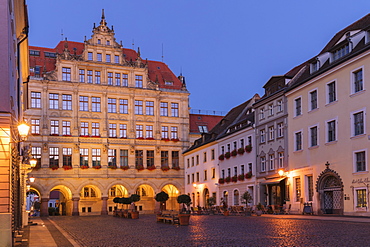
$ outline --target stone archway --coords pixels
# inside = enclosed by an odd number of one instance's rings
[[[209,207],[208,202],[208,198],[209,200],[210,194],[208,188],[205,188],[203,191],[203,206],[205,207]]]
[[[316,186],[316,190],[318,193],[319,204],[320,208],[319,209],[319,213],[328,214],[338,214],[343,215],[343,184],[342,180],[338,174],[338,173],[333,170],[329,168],[329,163],[326,164],[327,167],[320,175],[317,180]]]
[[[49,196],[47,204],[48,208],[48,215],[72,215],[72,194],[70,188],[69,188],[64,185],[57,185],[52,188],[49,193]]]
[[[142,184],[138,186],[135,193],[139,195],[140,195],[140,201],[135,203],[136,206],[138,211],[140,211],[140,213],[146,213],[144,214],[153,213],[155,206],[155,202],[154,197],[155,195],[154,190],[152,186],[148,184]]]
[[[166,209],[171,210],[177,210],[179,209],[179,205],[177,202],[177,198],[179,195],[179,191],[177,187],[171,184],[166,184],[162,189],[162,191],[166,192],[169,196],[169,198],[167,202],[166,203]]]

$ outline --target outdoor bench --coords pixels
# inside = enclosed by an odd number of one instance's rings
[[[167,223],[173,223],[171,224],[179,223],[179,215],[178,211],[170,210],[164,210],[159,214],[157,214],[157,222],[162,222],[160,221]]]

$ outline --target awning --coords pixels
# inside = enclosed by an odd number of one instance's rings
[[[269,179],[263,182],[262,184],[275,184],[279,183],[287,177],[277,177],[279,178],[275,178]]]

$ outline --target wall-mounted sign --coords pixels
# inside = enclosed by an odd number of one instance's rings
[[[359,183],[370,183],[370,178],[357,178],[359,179],[354,179],[352,180],[352,184]]]

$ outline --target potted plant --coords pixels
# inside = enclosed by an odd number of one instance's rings
[[[121,166],[119,167],[123,170],[128,170],[129,168],[129,166],[127,165],[123,165],[125,166]]]
[[[241,202],[244,204],[246,204],[246,208],[248,204],[252,202],[253,198],[252,197],[248,191],[245,191],[241,197]],[[251,212],[250,211],[246,211],[246,216],[250,216],[251,214]]]
[[[261,216],[262,215],[262,211],[263,207],[261,203],[258,203],[257,206],[256,214],[257,216]]]
[[[232,182],[237,182],[238,181],[238,177],[239,176],[235,175],[231,178]]]
[[[170,170],[169,166],[167,165],[163,166],[161,168],[162,171],[166,171]]]
[[[238,149],[238,154],[243,155],[245,151],[243,147],[242,147]]]
[[[140,195],[136,194],[132,194],[130,197],[131,201],[132,201],[131,206],[131,218],[134,219],[138,219],[139,217],[139,213],[136,209],[135,204],[135,202],[140,201]]]
[[[227,200],[223,198],[221,198],[221,205],[223,209],[224,216],[229,216],[229,212],[227,202]]]
[[[225,178],[225,182],[228,183],[231,181],[231,177],[229,176]]]
[[[228,159],[229,159],[231,155],[230,152],[226,152],[225,154],[225,158]]]
[[[212,208],[216,203],[216,198],[214,197],[209,197],[207,200],[207,205],[211,208],[210,213],[212,214],[214,213]]]
[[[246,152],[249,153],[252,151],[252,147],[250,143],[249,145],[246,146],[245,149]]]
[[[232,152],[231,150],[231,156],[235,156],[233,157],[237,156],[237,150],[235,148]]]
[[[225,183],[225,179],[223,178],[219,178],[218,182],[220,183],[218,184],[224,184]]]
[[[244,177],[245,175],[244,174],[240,174],[238,177],[239,182],[240,181],[244,181]]]
[[[190,205],[191,201],[191,200],[190,196],[186,194],[183,194],[178,196],[177,201],[180,205],[181,203],[182,205],[179,215],[179,224],[182,225],[189,225],[190,216],[190,212],[186,209],[185,205]]]
[[[147,168],[150,172],[151,171],[156,169],[155,165],[149,165],[151,166],[147,166]]]
[[[166,210],[166,202],[169,198],[169,196],[166,192],[162,191],[158,193],[157,193],[155,197],[155,200],[160,203],[160,211],[165,210]]]
[[[221,154],[218,159],[221,161],[224,160],[225,157],[224,154]]]
[[[249,172],[245,174],[245,178],[249,179],[250,178],[252,177],[252,173],[250,170]]]

